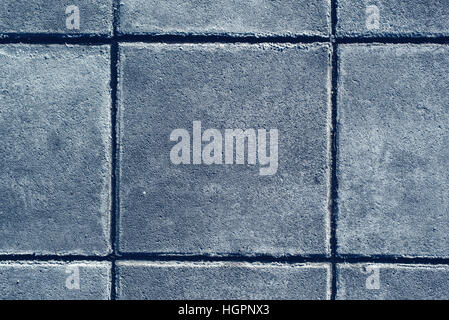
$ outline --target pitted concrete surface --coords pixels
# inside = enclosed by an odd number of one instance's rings
[[[104,300],[110,298],[111,277],[110,272],[111,268],[110,263],[104,262],[91,262],[81,261],[70,263],[65,263],[52,261],[44,262],[22,262],[4,261],[0,263],[0,289],[1,299],[12,300],[61,300],[65,299],[72,300],[88,299],[93,300]]]
[[[447,167],[449,137],[449,14],[447,0],[337,0],[251,0],[247,1],[157,0],[1,0],[0,5],[0,299],[448,299],[449,177]]]
[[[121,46],[120,93],[120,250],[124,252],[154,252],[220,255],[237,253],[247,255],[268,254],[277,256],[299,254],[328,254],[328,221],[327,203],[328,177],[327,141],[329,121],[328,91],[329,47],[325,45],[300,46],[294,45],[186,45],[144,44]],[[192,122],[200,119],[203,129],[248,128],[279,129],[280,163],[275,175],[260,176],[258,165],[175,165],[170,160],[170,150],[176,144],[168,139],[174,129],[183,128],[192,133]]]
[[[449,269],[447,265],[430,265],[376,264],[340,264],[337,271],[338,291],[337,299],[344,300],[441,300],[447,300],[449,296],[447,288],[449,284]]]
[[[337,0],[338,21],[336,28],[337,35],[340,37],[348,36],[349,37],[394,37],[398,38],[405,37],[432,37],[449,36],[449,13],[447,0],[434,0],[430,1],[420,0],[405,1],[399,0]]]
[[[301,0],[262,0],[240,1],[231,0],[217,1],[195,0],[186,1],[178,0],[159,1],[155,0],[122,0],[120,4],[120,19],[119,32],[126,34],[154,34],[229,35],[233,36],[244,35],[269,36],[293,36],[297,35],[326,36],[330,34],[330,2],[326,0],[305,1]]]
[[[42,254],[59,255],[68,254],[101,255],[110,252],[109,234],[110,153],[110,140],[109,48],[105,46],[94,47],[50,45],[18,45],[0,45],[0,161],[2,168],[0,172],[0,254]]]
[[[339,252],[348,254],[433,257],[448,257],[449,195],[449,175],[447,171],[449,119],[448,107],[449,103],[449,78],[449,48],[442,45],[343,45],[340,51],[341,60],[339,73],[338,120],[338,143],[337,172],[339,187],[339,205],[337,234]]]
[[[120,299],[161,299],[165,300],[176,299],[185,299],[189,300],[202,299],[247,299],[254,300],[269,299],[281,299],[285,300],[308,299],[321,300],[329,298],[330,278],[330,266],[323,264],[294,264],[290,265],[280,264],[237,263],[229,262],[205,263],[192,263],[170,262],[160,263],[138,262],[119,262],[117,276],[118,295]]]

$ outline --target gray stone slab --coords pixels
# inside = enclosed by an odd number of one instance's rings
[[[221,262],[208,263],[174,262],[129,262],[117,262],[117,295],[119,299],[159,299],[163,300],[176,299],[248,299],[252,300],[263,299],[285,299],[289,300],[298,299],[330,299],[330,266],[325,264],[272,264]]]
[[[346,254],[439,257],[449,257],[449,174],[447,166],[449,155],[449,94],[449,47],[442,45],[405,45],[345,45],[340,48],[340,60],[338,90],[338,144],[337,171],[339,188],[337,237],[338,243],[338,252]]]
[[[21,45],[1,45],[0,50],[0,238],[0,253],[11,254],[105,254],[110,251],[109,236],[110,127],[110,79],[109,46]]]
[[[326,0],[311,1],[297,0],[262,0],[240,1],[231,0],[219,1],[195,0],[184,1],[178,0],[167,0],[163,1],[151,0],[122,0],[120,8],[120,24],[119,29],[120,33],[139,34],[189,34],[202,35],[206,34],[221,35],[263,35],[267,36],[274,35],[302,35],[325,36],[330,34],[330,1]]]
[[[447,0],[434,0],[430,1],[418,0],[413,1],[393,0],[337,0],[338,9],[337,36],[343,36],[356,37],[361,36],[365,37],[380,36],[428,36],[433,37],[449,35],[449,13]]]
[[[62,262],[19,262],[7,261],[5,262],[0,262],[0,300],[105,300],[110,299],[111,277],[110,272],[111,268],[110,263],[104,262],[84,262],[82,261],[70,263]]]
[[[449,297],[449,269],[447,265],[412,265],[390,264],[339,264],[337,270],[337,299],[342,300],[441,300],[447,300]]]
[[[209,44],[205,45],[132,44],[121,46],[121,64],[119,85],[120,131],[120,225],[119,247],[121,251],[206,254],[262,254],[279,255],[328,253],[328,213],[327,209],[328,153],[327,149],[329,88],[328,61],[328,45],[299,46]],[[170,154],[177,141],[169,141],[173,130],[180,128],[187,130],[191,141],[193,121],[201,121],[202,130],[215,127],[225,137],[224,129],[278,129],[278,168],[274,175],[261,175],[259,162],[248,165],[246,152],[244,165],[172,164]],[[187,159],[192,158],[190,151],[186,151]]]
[[[35,0],[31,1],[27,0],[2,0],[0,4],[0,34],[14,34],[18,33],[41,34],[63,34],[112,35],[112,25],[113,21],[112,6],[112,0],[97,0],[93,1],[89,0]],[[79,25],[74,20],[79,13]],[[73,8],[70,6],[76,6],[77,8]]]

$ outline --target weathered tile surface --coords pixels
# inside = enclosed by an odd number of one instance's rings
[[[449,231],[449,177],[447,163],[449,156],[449,115],[448,111],[449,99],[449,47],[441,45],[343,45],[340,51],[340,58],[338,98],[338,148],[337,171],[339,188],[337,237],[339,253],[345,254],[444,257],[448,257]]]
[[[405,300],[409,299],[416,300],[447,300],[449,297],[449,292],[447,289],[449,285],[449,268],[444,265],[418,265],[384,264],[342,264],[338,266],[337,277],[337,299],[358,300]]]
[[[324,264],[306,264],[302,265],[234,263],[230,262],[202,263],[192,263],[170,262],[163,263],[137,262],[118,262],[117,281],[119,299],[254,299],[329,299],[329,277],[330,267]]]
[[[328,81],[328,47],[324,45],[301,46],[249,45],[149,45],[126,45],[121,47],[120,94],[120,250],[135,252],[191,253],[200,254],[271,254],[276,256],[294,254],[324,254],[328,252],[327,235],[327,189]],[[224,134],[224,129],[278,129],[278,168],[274,175],[260,175],[260,165],[240,165],[172,164],[170,157],[171,150],[177,143],[170,140],[172,131],[182,127],[192,135],[193,121],[201,121],[202,129],[215,128]]]
[[[393,0],[372,0],[368,1],[352,0],[337,0],[338,8],[337,35],[355,37],[364,36],[391,36],[395,37],[408,36],[428,36],[432,37],[445,36],[449,36],[449,13],[447,0],[435,0],[429,1],[415,0],[411,1]]]
[[[0,300],[73,300],[83,300],[87,299],[102,300],[110,299],[110,289],[111,285],[110,268],[110,263],[102,262],[86,262],[80,261],[71,263],[53,262],[17,262],[8,261],[4,262],[0,262]]]
[[[273,0],[239,1],[230,0],[220,1],[191,0],[187,1],[175,0],[158,1],[154,0],[122,0],[120,8],[120,25],[119,29],[121,33],[140,34],[158,34],[233,35],[314,35],[327,36],[330,31],[330,2],[326,0],[307,1],[301,0]]]
[[[90,47],[55,45],[1,45],[0,50],[0,164],[0,253],[13,254],[106,254],[109,250],[109,192],[110,170],[110,135],[109,48],[105,46]]]
[[[31,1],[25,0],[2,0],[0,4],[0,34],[68,34],[73,35],[77,34],[92,35],[112,35],[113,16],[112,13],[112,0],[79,0],[75,1],[69,0],[35,0]]]

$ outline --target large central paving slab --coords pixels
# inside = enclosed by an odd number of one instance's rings
[[[119,250],[127,252],[140,252],[186,254],[304,255],[328,253],[328,220],[327,199],[328,189],[329,45],[298,45],[164,44],[129,44],[120,47],[119,107],[120,111],[120,219]],[[174,164],[171,160],[171,150],[180,141],[171,141],[170,137],[174,129],[185,129],[193,149],[197,143],[192,139],[193,121],[200,121],[202,130],[213,128],[225,137],[224,129],[278,129],[278,168],[269,175],[260,175],[260,156],[255,164],[243,164],[192,164],[190,148],[185,154],[191,164]]]
[[[321,36],[327,36],[330,32],[330,0],[322,0],[309,1],[301,0],[258,0],[242,1],[228,0],[220,1],[198,0],[167,0],[163,1],[151,0],[122,0],[120,5],[119,31],[124,34],[144,34],[225,35],[238,36],[242,35],[271,36],[275,35],[288,36],[304,35]]]
[[[447,265],[388,264],[339,264],[337,270],[337,299],[342,300],[445,300],[449,298],[449,293],[447,289],[449,284],[449,269]]]
[[[337,230],[338,252],[343,254],[438,257],[449,257],[449,180],[448,162],[449,154],[449,77],[449,47],[445,45],[343,45],[340,50],[339,84],[338,91],[338,143],[337,172],[339,189]]]

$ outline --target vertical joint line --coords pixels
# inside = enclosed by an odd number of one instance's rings
[[[117,241],[117,228],[118,202],[119,179],[118,164],[118,154],[117,125],[118,127],[117,116],[118,112],[117,105],[118,68],[118,46],[117,35],[118,13],[119,0],[113,0],[113,32],[110,50],[110,77],[111,99],[111,182],[111,213],[110,238],[112,250],[111,275],[111,300],[116,300],[116,279]]]
[[[337,292],[337,241],[336,236],[337,220],[338,206],[337,208],[338,188],[338,183],[336,170],[337,144],[337,114],[338,66],[338,45],[336,41],[337,9],[337,0],[331,0],[331,46],[332,50],[331,61],[331,108],[332,112],[331,119],[331,144],[331,166],[330,187],[331,189],[329,202],[331,218],[331,235],[330,239],[331,251],[332,276],[331,289],[331,300],[335,300]]]

